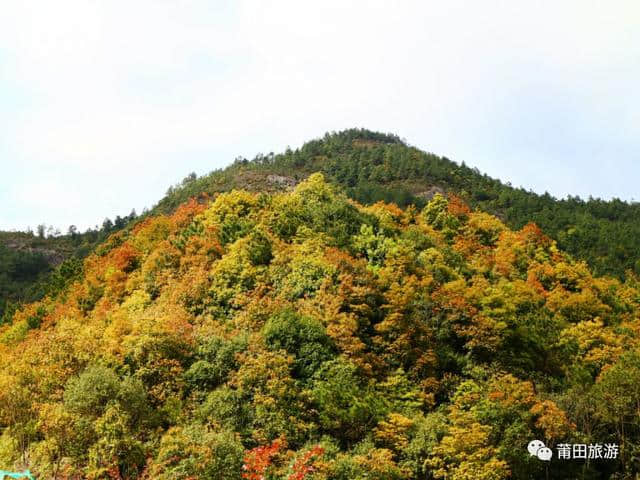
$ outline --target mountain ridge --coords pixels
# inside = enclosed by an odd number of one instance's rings
[[[640,205],[615,199],[608,201],[593,199],[586,201],[576,197],[558,200],[547,194],[540,194],[513,187],[467,166],[411,146],[397,135],[380,133],[364,129],[351,129],[327,134],[322,137],[305,143],[302,147],[279,154],[258,155],[252,160],[239,158],[231,165],[200,177],[192,173],[180,183],[169,188],[166,195],[150,210],[149,214],[169,213],[193,197],[207,202],[216,195],[236,188],[252,191],[277,192],[291,188],[315,171],[323,172],[328,180],[345,189],[348,195],[364,204],[370,204],[380,200],[404,206],[415,204],[419,209],[437,193],[458,195],[471,206],[495,215],[515,230],[533,221],[558,242],[561,248],[579,259],[584,259],[598,275],[612,275],[623,280],[629,272],[640,275]],[[46,293],[44,286],[52,275],[60,277],[60,273],[51,262],[42,263],[38,250],[44,248],[49,256],[61,260],[68,260],[77,272],[78,260],[83,258],[111,233],[135,224],[136,214],[104,221],[100,229],[48,238],[31,237],[27,243],[39,243],[32,255],[18,255],[7,246],[16,234],[0,231],[0,260],[5,266],[5,278],[0,274],[0,319],[5,311],[12,312],[17,302],[36,300]],[[25,272],[27,279],[18,289],[15,276],[7,275],[10,271]],[[62,277],[70,275],[67,267]]]
[[[206,193],[210,195],[234,188],[273,191],[278,188],[265,180],[270,173],[299,181],[315,171],[323,172],[328,179],[345,188],[348,195],[364,204],[382,200],[404,206],[413,203],[420,207],[436,191],[457,194],[473,207],[502,218],[511,228],[520,228],[533,220],[568,252],[587,261],[597,274],[608,274],[623,278],[628,270],[640,275],[640,203],[618,200],[582,199],[574,195],[560,200],[547,193],[540,194],[511,186],[467,166],[411,146],[396,135],[379,133],[363,129],[350,129],[307,142],[302,147],[279,154],[259,155],[252,160],[238,159],[230,166],[198,178],[194,174],[173,188],[151,210],[155,213],[167,213],[191,197]],[[243,176],[253,177],[244,181]]]

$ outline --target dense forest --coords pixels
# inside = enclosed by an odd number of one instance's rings
[[[0,465],[31,469],[38,479],[245,479],[298,480],[417,479],[486,480],[548,478],[634,478],[640,471],[640,341],[640,281],[631,272],[624,280],[593,275],[587,264],[565,253],[532,222],[513,230],[497,217],[471,209],[462,197],[435,195],[421,207],[357,203],[318,172],[284,192],[233,191],[169,206],[184,191],[177,189],[154,212],[132,226],[113,233],[84,260],[83,272],[39,301],[20,308],[0,331]],[[555,452],[563,444],[618,444],[616,457],[544,462],[526,451],[528,442],[538,438]],[[317,160],[339,178],[344,134],[262,162],[269,167],[318,157],[314,148],[335,149],[334,160]],[[364,161],[386,152],[414,152],[395,140],[382,137],[359,149]],[[184,190],[198,186],[211,178],[186,181]],[[358,179],[349,188],[363,187]]]
[[[465,165],[409,146],[397,136],[356,129],[338,133],[327,134],[321,139],[310,141],[298,149],[279,154],[259,155],[254,160],[239,159],[230,167],[200,178],[193,175],[169,191],[167,196],[157,205],[155,212],[167,213],[191,197],[204,193],[210,194],[235,188],[244,188],[262,190],[275,187],[264,179],[271,173],[301,180],[316,171],[323,172],[329,180],[342,186],[351,197],[363,203],[372,203],[382,200],[404,206],[412,204],[422,207],[435,191],[452,192],[464,199],[470,206],[496,215],[512,228],[518,229],[530,222],[534,222],[556,241],[563,250],[587,262],[597,275],[607,274],[623,278],[628,269],[640,274],[640,204],[624,202],[620,200],[581,199],[577,197],[557,199],[548,194],[540,194],[507,185]]]

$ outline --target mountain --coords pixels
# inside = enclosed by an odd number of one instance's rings
[[[559,200],[546,193],[542,195],[507,185],[465,165],[409,146],[397,136],[358,129],[353,129],[327,135],[321,139],[310,141],[297,150],[288,150],[282,154],[259,155],[251,161],[239,159],[230,167],[199,178],[193,175],[169,190],[167,196],[159,202],[154,211],[166,213],[190,198],[205,193],[210,195],[233,188],[243,188],[255,191],[271,191],[287,187],[315,172],[322,172],[328,180],[343,187],[349,196],[364,204],[382,200],[403,206],[414,204],[421,207],[437,192],[454,193],[471,206],[496,215],[512,228],[517,229],[533,221],[565,251],[587,262],[596,274],[623,277],[628,270],[640,274],[640,204],[618,200],[582,199],[574,196]]]
[[[351,129],[308,142],[299,149],[279,154],[259,155],[251,161],[239,158],[229,167],[199,178],[193,173],[169,190],[150,214],[169,213],[192,197],[211,198],[218,193],[238,188],[251,191],[274,192],[286,190],[314,172],[322,172],[329,181],[344,188],[349,196],[364,204],[371,204],[381,200],[403,206],[412,204],[422,208],[435,193],[456,194],[473,208],[492,213],[516,230],[533,221],[564,250],[579,259],[585,260],[597,275],[610,275],[623,279],[628,271],[640,274],[640,204],[617,200],[581,199],[573,196],[560,201],[547,194],[541,195],[506,185],[471,168],[409,146],[397,136],[360,129]],[[134,214],[105,221],[101,229],[47,238],[23,236],[16,251],[15,233],[0,232],[0,288],[0,319],[11,314],[19,302],[38,300],[45,294],[50,277],[67,277],[70,271],[77,271],[77,260],[83,258],[111,233],[132,223],[138,217]],[[62,272],[56,267],[61,259],[70,260],[73,265],[65,265]]]
[[[636,410],[640,392],[640,284],[633,274],[623,280],[595,275],[532,222],[513,230],[497,217],[470,208],[461,197],[436,194],[422,208],[384,203],[364,205],[351,199],[320,172],[305,176],[273,168],[297,157],[292,151],[277,160],[246,162],[175,189],[148,215],[110,236],[85,259],[81,274],[39,301],[22,307],[0,331],[0,466],[33,471],[39,479],[332,479],[426,479],[634,478],[640,471],[640,421]],[[413,151],[392,138],[382,137],[357,147],[361,153]],[[603,457],[589,461],[558,459],[559,446],[580,444]],[[554,457],[549,463],[526,451],[531,440],[545,443]],[[258,191],[234,190],[206,199],[213,188],[227,189],[241,181]],[[340,140],[332,160],[316,159],[322,170],[340,164]],[[387,183],[375,192],[394,194],[408,185]],[[179,205],[180,196],[200,195]]]

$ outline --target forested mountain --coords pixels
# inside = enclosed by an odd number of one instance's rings
[[[533,223],[512,230],[496,217],[470,209],[460,197],[436,195],[421,208],[382,203],[366,206],[352,200],[318,173],[283,192],[233,190],[210,199],[193,199],[174,208],[173,200],[227,175],[222,173],[186,183],[137,224],[114,233],[85,260],[82,274],[38,302],[22,307],[0,331],[0,467],[29,468],[40,479],[244,479],[299,480],[410,479],[485,480],[547,478],[634,478],[640,471],[640,422],[636,405],[640,396],[640,285],[635,275],[620,279],[593,276],[586,264],[565,253]],[[555,451],[560,444],[619,445],[615,458],[545,462],[527,453],[527,444],[537,438]],[[301,155],[291,151],[280,158],[233,166],[233,178],[258,179],[261,165],[269,172]],[[396,140],[382,136],[360,151],[412,152]],[[316,160],[339,177],[340,154]],[[331,148],[329,141],[308,144],[304,149]],[[269,182],[287,186],[288,179],[272,178]],[[343,136],[336,136],[337,153],[344,144]]]
[[[234,188],[246,188],[252,190],[271,190],[288,185],[288,179],[298,181],[317,171],[324,173],[328,180],[341,185],[351,197],[365,204],[381,200],[404,206],[413,203],[420,207],[437,191],[453,193],[464,199],[470,206],[496,215],[512,228],[518,229],[533,221],[548,235],[557,241],[560,247],[577,258],[585,260],[598,276],[606,274],[623,278],[628,269],[640,274],[640,204],[618,200],[582,199],[575,197],[559,200],[548,194],[540,194],[507,185],[463,164],[458,164],[448,159],[410,147],[397,136],[356,129],[352,129],[311,141],[295,151],[289,150],[282,154],[261,155],[250,161],[239,159],[228,168],[197,179],[194,174],[169,191],[154,211],[166,213],[189,198],[205,192],[211,195]]]
[[[239,158],[229,167],[199,178],[192,173],[179,184],[170,188],[165,197],[157,204],[151,213],[169,213],[192,197],[210,196],[237,188],[253,191],[274,192],[290,188],[313,172],[323,172],[328,180],[343,187],[349,196],[364,204],[371,204],[381,200],[403,206],[411,204],[421,207],[437,192],[456,194],[472,207],[495,214],[511,228],[517,229],[533,221],[563,249],[577,258],[585,260],[597,275],[613,275],[623,280],[627,271],[640,272],[640,204],[592,199],[586,201],[576,197],[561,200],[512,187],[468,167],[409,146],[397,136],[357,129],[328,134],[321,139],[310,141],[299,149],[279,154],[260,155],[251,161]],[[19,302],[36,300],[44,295],[51,276],[68,275],[70,265],[75,272],[79,261],[111,233],[133,223],[138,216],[134,214],[104,221],[102,226],[83,233],[75,232],[60,236],[23,235],[18,244],[26,248],[9,248],[21,234],[0,232],[0,320],[6,310],[12,312]],[[63,273],[56,269],[61,259],[69,261]]]

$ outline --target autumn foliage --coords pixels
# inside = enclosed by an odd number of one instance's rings
[[[184,204],[172,215],[149,217],[107,239],[85,262],[83,276],[59,293],[18,310],[0,332],[0,466],[31,469],[41,479],[175,479],[320,480],[445,478],[449,480],[523,478],[606,478],[616,472],[628,479],[639,472],[640,424],[638,418],[640,285],[633,275],[626,282],[593,276],[585,265],[565,254],[533,223],[513,232],[493,216],[469,209],[461,200],[437,195],[421,210],[380,203],[366,207],[352,201],[316,173],[287,193],[267,195],[238,191]],[[529,456],[525,446],[534,437],[553,447],[559,443],[619,442],[621,458],[607,463],[547,465]]]
[[[274,456],[278,454],[280,450],[285,446],[281,439],[276,439],[271,444],[254,448],[247,452],[244,458],[242,478],[249,480],[264,480],[267,471],[272,465],[272,460]]]

